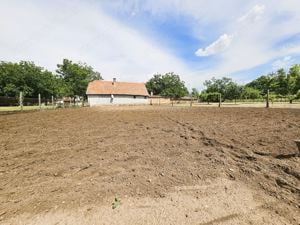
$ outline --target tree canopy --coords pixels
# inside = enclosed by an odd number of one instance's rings
[[[205,93],[220,93],[222,97],[223,100],[228,99],[230,100],[239,98],[241,94],[243,88],[236,83],[230,78],[224,77],[220,79],[217,79],[213,77],[211,80],[207,80],[204,82],[204,86],[206,87]]]
[[[269,89],[271,97],[286,97],[291,101],[296,98],[298,98],[300,87],[300,65],[295,64],[287,72],[283,69],[280,69],[276,72],[261,76],[245,85],[246,86],[239,85],[230,78],[224,77],[220,79],[213,78],[204,82],[204,86],[207,88],[200,94],[202,95],[201,99],[205,99],[208,100],[209,98],[215,100],[216,93],[220,93],[223,100],[230,100],[239,98],[246,99],[259,99],[263,98],[266,94]]]
[[[49,71],[45,70],[41,67],[37,66],[32,62],[22,61],[18,63],[5,62],[1,61],[0,64],[0,95],[7,96],[17,96],[21,90],[26,96],[31,97],[36,96],[40,93],[43,97],[48,97],[56,94],[57,78]]]
[[[155,94],[153,95],[158,95],[165,96],[173,98],[179,98],[188,95],[188,90],[185,85],[184,81],[181,81],[179,75],[175,74],[172,71],[171,73],[167,73],[164,75],[159,74],[155,74],[146,84],[146,86],[148,90],[148,92]]]
[[[266,94],[266,93],[268,89],[272,92],[277,95],[285,96],[286,95],[296,95],[298,91],[300,88],[300,65],[295,64],[291,67],[287,73],[284,69],[280,69],[275,73],[271,73],[259,77],[246,85],[246,87],[250,87],[259,90],[262,94]]]
[[[76,63],[64,58],[62,63],[57,65],[56,71],[52,72],[34,64],[34,62],[23,61],[17,62],[10,62],[0,61],[0,96],[17,97],[21,90],[26,97],[36,97],[40,94],[47,99],[53,96],[84,96],[86,91],[87,86],[90,81],[102,79],[101,74],[85,63]],[[270,96],[287,98],[291,101],[296,98],[300,99],[300,63],[290,67],[288,71],[281,69],[275,72],[263,75],[245,85],[239,85],[230,78],[224,77],[219,79],[213,78],[204,82],[205,89],[199,96],[199,91],[195,88],[192,89],[190,94],[194,97],[209,101],[218,101],[220,93],[223,100],[231,100],[240,98],[245,99],[260,99],[264,98],[268,89],[270,92]],[[155,74],[146,84],[147,90],[155,95],[170,97],[174,99],[189,95],[188,90],[178,74],[172,72],[164,74]]]
[[[93,68],[83,63],[74,63],[70,60],[64,59],[62,64],[57,65],[58,68],[56,73],[51,72],[41,67],[37,66],[32,62],[22,61],[18,63],[0,61],[0,96],[4,96],[13,97],[18,96],[21,90],[26,97],[37,97],[39,93],[40,95],[46,98],[50,98],[52,96],[67,96],[84,95],[89,81],[96,79],[102,79],[100,73],[93,70]]]
[[[74,63],[70,60],[66,59],[64,59],[62,64],[57,65],[58,69],[56,71],[59,76],[62,80],[65,86],[66,87],[63,87],[66,92],[65,94],[69,96],[81,96],[85,95],[86,89],[89,82],[94,80],[98,80],[102,79],[102,78],[99,72],[93,70],[93,68],[84,63]]]

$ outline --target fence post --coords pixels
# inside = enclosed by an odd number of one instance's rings
[[[38,94],[38,100],[39,106],[39,110],[41,110],[41,96],[42,95]]]
[[[219,103],[218,107],[221,107],[221,93],[219,93]]]
[[[52,102],[52,106],[54,109],[54,96],[52,94],[51,98]]]
[[[269,90],[268,88],[267,93],[266,104],[266,108],[269,108]]]
[[[23,111],[23,93],[21,90],[19,97],[19,102],[21,111]]]

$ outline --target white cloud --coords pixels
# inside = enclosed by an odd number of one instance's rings
[[[272,65],[273,70],[277,70],[282,68],[286,69],[291,65],[292,65],[294,61],[292,57],[290,56],[286,56],[273,62]]]
[[[189,70],[181,60],[174,56],[166,49],[142,34],[108,15],[96,3],[77,1],[75,3],[58,1],[45,2],[25,1],[8,1],[6,2],[1,2],[0,13],[0,28],[1,32],[0,39],[0,60],[10,61],[31,60],[42,66],[54,70],[57,63],[61,63],[63,58],[68,58],[75,61],[82,61],[88,63],[100,72],[106,80],[116,76],[119,80],[138,81],[145,82],[152,74],[158,72],[163,73],[171,71],[175,71],[179,73],[188,74]]]
[[[220,53],[227,49],[230,45],[232,41],[233,36],[231,35],[224,34],[220,36],[216,41],[212,43],[208,46],[205,48],[201,48],[199,49],[194,53],[198,56],[208,56]]]
[[[258,1],[252,0],[239,1],[235,0],[163,0],[158,1],[148,0],[137,0],[127,1],[121,0],[85,1],[81,0],[67,1],[56,0],[50,1],[20,0],[0,1],[0,60],[32,60],[41,65],[53,70],[63,57],[87,62],[101,72],[106,79],[116,77],[121,80],[146,81],[152,74],[157,72],[162,73],[172,71],[179,73],[189,86],[199,86],[204,80],[214,76],[230,76],[236,72],[251,69],[269,62],[273,62],[286,56],[300,55],[300,45],[285,43],[279,48],[276,44],[300,32],[300,0],[262,0]],[[173,18],[188,18],[191,33],[200,43],[209,39],[212,43],[206,47],[201,47],[195,55],[202,56],[218,54],[217,60],[206,62],[210,57],[198,58],[198,64],[193,60],[192,65],[188,67],[188,59],[176,57],[176,49],[171,49],[172,44],[165,46],[148,26],[139,27],[140,23],[126,24],[114,16],[126,11],[131,20],[146,19],[161,20]],[[106,10],[105,5],[111,5],[116,11],[110,14],[111,10]],[[218,34],[225,34],[215,40]],[[242,74],[238,80],[243,80]],[[143,12],[145,16],[139,17]],[[196,52],[190,52],[191,56]]]
[[[264,15],[265,9],[265,5],[255,5],[253,8],[244,15],[239,18],[238,21],[241,22],[246,21],[255,22],[262,18],[263,13]]]
[[[203,0],[163,0],[156,2],[146,0],[144,1],[134,1],[135,8],[138,12],[145,11],[149,12],[155,16],[155,18],[164,19],[170,16],[187,16],[195,19],[197,22],[193,24],[193,35],[198,38],[200,43],[204,40],[209,40],[218,33],[223,33],[227,35],[222,38],[220,37],[205,48],[201,48],[195,52],[196,56],[205,56],[218,54],[218,59],[213,62],[208,63],[209,67],[200,70],[194,69],[189,76],[189,83],[201,83],[206,79],[212,76],[230,76],[238,72],[251,69],[287,55],[300,54],[299,46],[289,46],[285,48],[275,48],[276,44],[282,40],[296,33],[300,33],[300,1],[292,0],[276,0],[272,1],[266,0],[260,0],[258,5],[256,0],[241,1],[231,0],[213,0],[209,1]],[[201,58],[201,65],[205,64],[207,58]],[[122,4],[122,7],[130,7],[130,4]],[[244,80],[240,72],[240,74],[239,80]],[[270,71],[273,66],[270,65]],[[252,74],[258,76],[259,74]]]
[[[279,58],[283,58],[288,55],[300,55],[300,45],[295,45],[285,44],[282,46],[277,46],[277,44],[288,37],[300,32],[300,28],[298,25],[300,21],[300,2],[286,0],[286,4],[281,4],[279,0],[274,2],[262,1],[265,5],[255,6],[247,13],[241,16],[237,17],[236,23],[230,24],[227,28],[227,32],[234,34],[234,39],[227,50],[219,54],[220,60],[212,67],[200,72],[201,76],[207,76],[211,74],[218,77],[225,76],[232,76],[232,74],[239,74],[238,80],[243,80],[243,71],[249,70],[259,66],[267,64]],[[262,74],[254,74],[251,76],[258,76]],[[281,61],[287,63],[288,57],[285,60]],[[273,69],[271,64],[269,71]],[[285,15],[289,15],[286,19]],[[278,66],[279,62],[275,64]],[[245,79],[249,79],[247,76]],[[282,5],[277,5],[277,3]]]

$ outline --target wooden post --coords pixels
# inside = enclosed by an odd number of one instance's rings
[[[52,107],[54,108],[55,107],[54,104],[54,96],[51,97],[52,103]]]
[[[153,92],[151,90],[150,97],[150,105],[154,104],[153,103],[152,100]]]
[[[191,95],[190,100],[190,107],[192,107],[193,101],[193,97]]]
[[[269,90],[268,88],[267,93],[266,104],[266,108],[269,108]]]
[[[19,96],[19,100],[20,110],[23,111],[23,92],[21,91]]]
[[[221,93],[219,93],[219,103],[218,107],[221,107]]]
[[[42,95],[38,94],[38,98],[39,108],[41,111],[41,96]]]
[[[85,97],[83,95],[82,100],[82,107],[84,107],[84,105]]]
[[[173,98],[171,98],[171,103],[173,108]]]

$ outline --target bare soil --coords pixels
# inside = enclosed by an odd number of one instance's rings
[[[299,152],[293,140],[300,139],[300,109],[221,108],[194,108],[143,106],[145,107],[103,107],[55,110],[49,111],[0,115],[0,224],[198,224],[202,225],[217,224],[300,224],[300,163]]]

